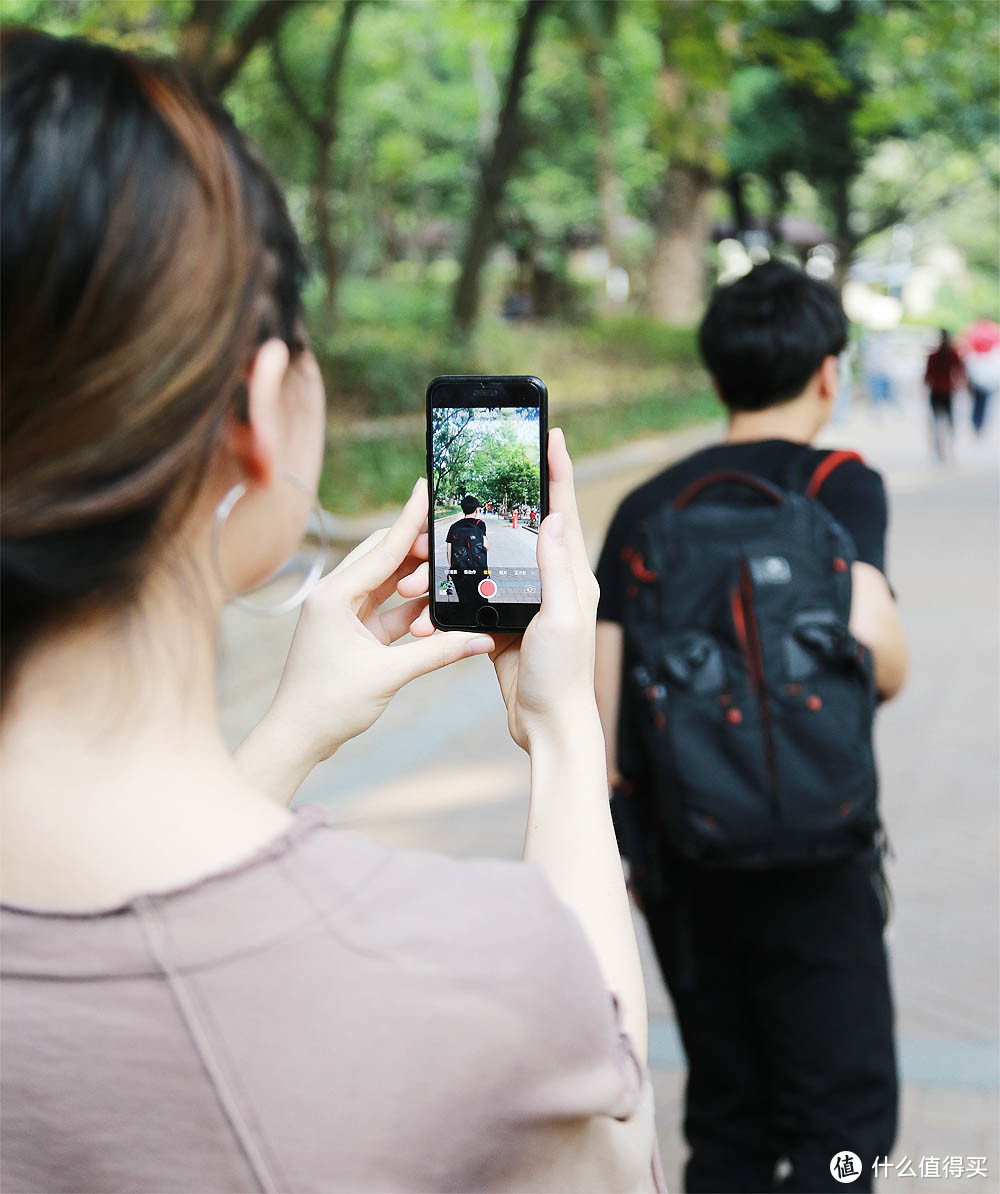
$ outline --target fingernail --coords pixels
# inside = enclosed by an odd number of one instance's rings
[[[471,656],[486,653],[494,649],[494,641],[489,637],[480,636],[471,640],[468,645],[467,654]]]
[[[549,515],[549,520],[551,524],[551,533],[552,537],[555,542],[563,542],[565,535],[564,515],[560,512],[556,512]]]

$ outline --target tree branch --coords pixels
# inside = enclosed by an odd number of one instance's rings
[[[339,106],[338,85],[351,32],[351,28],[362,0],[345,0],[342,9],[336,37],[328,60],[323,82],[323,99],[326,118],[329,126],[335,131]]]
[[[182,65],[192,73],[202,75],[211,59],[213,46],[228,5],[224,0],[194,0],[188,19],[180,30],[178,45],[178,57]]]
[[[262,0],[230,41],[217,50],[204,73],[207,85],[215,92],[221,93],[234,78],[243,64],[258,42],[271,40],[275,37],[283,22],[300,0]]]
[[[310,112],[303,96],[297,89],[285,64],[280,46],[280,38],[276,35],[271,43],[270,50],[270,59],[276,81],[293,109],[317,139],[322,140],[326,130],[321,120]]]

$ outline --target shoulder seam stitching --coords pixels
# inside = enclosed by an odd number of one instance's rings
[[[149,952],[167,983],[193,1046],[239,1146],[261,1191],[265,1194],[278,1194],[279,1189],[267,1164],[254,1142],[249,1128],[222,1068],[218,1062],[208,1034],[201,1023],[192,998],[180,973],[168,960],[160,935],[155,911],[148,897],[144,896],[135,901],[139,924]]]

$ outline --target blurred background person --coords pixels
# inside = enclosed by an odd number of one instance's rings
[[[891,347],[887,334],[879,332],[867,332],[862,336],[861,347],[862,367],[871,411],[878,417],[891,405],[898,409],[899,402],[892,373],[892,358]]]
[[[990,320],[980,320],[964,331],[961,338],[963,364],[966,371],[972,403],[971,419],[973,428],[977,436],[981,436],[986,425],[989,407],[1000,385],[1000,325]]]
[[[954,453],[954,424],[953,403],[955,394],[967,383],[967,375],[962,359],[952,343],[948,329],[941,329],[939,344],[927,358],[924,374],[924,381],[928,390],[931,418],[932,445],[938,461],[944,462],[951,459]]]

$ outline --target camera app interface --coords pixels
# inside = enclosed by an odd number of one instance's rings
[[[538,408],[526,407],[435,408],[432,413],[432,484],[435,533],[434,583],[437,602],[460,602],[475,607],[493,603],[539,603],[541,594],[537,561],[537,538],[540,519],[540,425]]]

